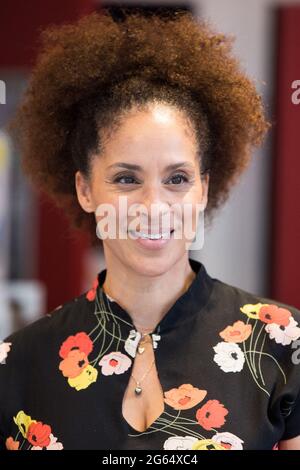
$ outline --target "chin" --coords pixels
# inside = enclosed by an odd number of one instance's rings
[[[170,253],[163,254],[147,255],[137,254],[128,256],[126,263],[128,265],[130,265],[131,269],[140,274],[140,275],[152,277],[157,276],[163,274],[168,271],[182,258],[183,254],[181,253],[175,253],[175,250],[170,256]]]

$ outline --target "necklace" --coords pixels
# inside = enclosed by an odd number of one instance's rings
[[[142,346],[147,343],[151,343],[152,340],[151,337],[148,337],[147,339],[148,334],[144,334],[143,333],[142,338],[139,342],[137,350],[139,354],[141,354],[145,351],[145,347]]]
[[[146,376],[150,371],[155,361],[156,360],[153,360],[149,369],[148,370],[138,382],[133,375],[132,373],[131,376],[135,381],[136,382],[135,393],[137,396],[141,395],[142,391],[142,389],[140,385],[142,381],[143,381]]]

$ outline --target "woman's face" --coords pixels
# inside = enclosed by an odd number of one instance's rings
[[[99,155],[92,156],[91,165],[91,176],[87,181],[80,172],[76,172],[76,184],[78,199],[83,209],[89,212],[94,212],[102,237],[105,257],[121,263],[142,274],[156,275],[167,271],[183,257],[188,255],[188,246],[192,243],[197,225],[199,207],[205,208],[207,202],[208,186],[208,175],[201,179],[196,142],[193,132],[181,112],[164,104],[151,104],[147,110],[132,110],[122,122],[121,126],[105,142],[104,151]],[[165,232],[166,239],[154,240],[140,238],[136,232],[141,232],[145,235],[160,235]],[[117,231],[112,230],[109,237],[105,239],[104,233],[114,226]]]

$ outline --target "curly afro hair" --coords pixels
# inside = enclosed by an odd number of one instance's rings
[[[185,112],[185,116],[193,125],[199,149],[199,163],[201,171],[210,171],[210,181],[206,213],[210,221],[213,212],[227,199],[230,189],[249,162],[253,147],[260,145],[270,124],[265,117],[261,96],[257,93],[254,82],[242,71],[238,61],[232,54],[232,37],[214,32],[207,22],[197,19],[189,11],[178,11],[172,16],[146,16],[139,12],[125,16],[122,21],[115,21],[105,8],[101,13],[93,13],[80,19],[75,23],[49,27],[41,32],[39,54],[23,99],[9,127],[13,133],[22,156],[22,166],[25,172],[38,187],[47,192],[60,207],[64,208],[74,227],[83,228],[92,234],[92,242],[97,241],[95,216],[83,211],[77,200],[74,175],[78,169],[88,176],[90,156],[103,148],[102,131],[106,130],[110,136],[133,105],[140,107],[157,100],[171,105]]]

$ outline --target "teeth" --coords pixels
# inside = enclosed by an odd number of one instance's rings
[[[169,232],[165,232],[161,234],[154,234],[150,235],[139,233],[134,231],[130,233],[132,233],[139,238],[146,239],[152,239],[157,240],[163,238],[161,239],[165,239],[169,237]]]

